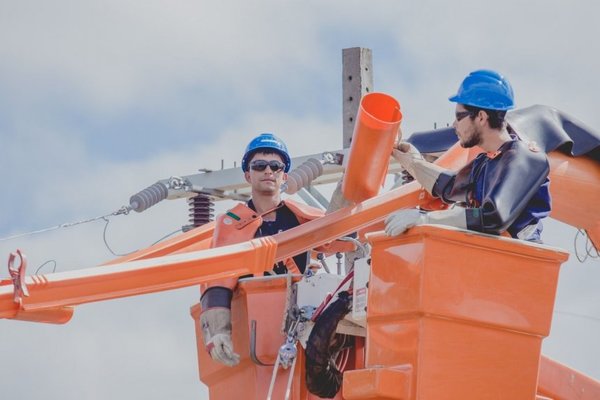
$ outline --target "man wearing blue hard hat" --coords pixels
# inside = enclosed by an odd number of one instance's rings
[[[270,133],[262,133],[249,143],[242,158],[241,167],[245,178],[251,188],[251,199],[246,203],[241,203],[216,218],[212,247],[217,247],[246,241],[258,237],[273,235],[292,228],[310,220],[323,216],[323,211],[287,199],[282,201],[280,188],[287,178],[287,173],[290,169],[291,161],[286,145],[282,140]],[[233,291],[237,284],[237,277],[213,282],[201,286],[201,303],[202,309],[200,320],[204,344],[213,360],[229,366],[236,366],[241,358],[234,350],[232,341],[231,304]],[[308,252],[303,252],[271,267],[274,274],[303,274],[309,261]]]
[[[548,174],[549,164],[545,155],[532,143],[524,143],[505,121],[506,112],[514,107],[514,94],[509,81],[499,73],[489,70],[478,70],[469,74],[463,81],[456,94],[448,99],[456,104],[454,128],[460,144],[464,149],[478,146],[484,151],[459,171],[450,171],[424,160],[416,148],[408,143],[400,143],[393,151],[393,157],[430,193],[448,203],[456,203],[455,208],[425,213],[418,210],[402,210],[392,214],[386,220],[386,233],[391,236],[399,235],[412,226],[425,223],[442,224],[492,234],[507,234],[515,238],[541,243],[542,219],[549,215],[551,208]]]

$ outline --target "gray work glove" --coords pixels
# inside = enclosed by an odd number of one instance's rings
[[[212,359],[225,365],[232,367],[237,365],[240,360],[240,355],[234,352],[231,336],[232,329],[231,326],[231,313],[230,309],[222,307],[214,307],[203,311],[200,317],[204,343]]]
[[[416,209],[404,209],[390,214],[385,220],[385,231],[386,235],[393,237],[401,234],[413,226],[427,223],[427,215]]]

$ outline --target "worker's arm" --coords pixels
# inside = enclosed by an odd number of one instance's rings
[[[432,163],[426,161],[416,147],[406,142],[402,142],[393,149],[392,156],[402,165],[404,169],[408,171],[412,177],[416,179],[430,194],[434,195],[433,188],[440,175],[444,174],[449,175],[453,174],[449,170]]]
[[[204,343],[208,352],[214,360],[229,366],[236,366],[239,362],[240,356],[234,352],[231,336],[232,332],[231,319],[231,306],[232,290],[228,288],[218,286],[214,286],[207,289],[201,296],[201,301],[202,311],[200,315],[200,321]]]
[[[544,153],[531,152],[523,142],[517,140],[502,154],[500,159],[488,166],[486,174],[476,178],[485,180],[486,191],[480,205],[470,208],[456,207],[452,209],[432,212],[425,214],[412,211],[406,212],[402,210],[389,216],[386,222],[386,232],[393,236],[401,233],[412,226],[427,223],[443,224],[481,232],[499,234],[507,230],[528,204],[548,175],[549,165]],[[468,191],[473,189],[471,176],[474,165],[473,161],[456,173],[439,167],[424,160],[415,147],[403,142],[393,153],[394,158],[434,196],[439,197],[446,203],[467,202]]]

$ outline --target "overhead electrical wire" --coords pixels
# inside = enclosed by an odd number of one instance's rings
[[[106,223],[103,230],[103,240],[106,247],[109,251],[109,252],[115,256],[125,256],[133,253],[139,250],[139,249],[134,250],[129,252],[120,254],[113,251],[109,244],[108,243],[107,238],[107,234],[106,236],[108,226],[110,222],[109,218],[104,218],[104,219]],[[156,241],[151,244],[150,246],[152,246],[181,231],[182,231],[182,227],[162,237]]]
[[[73,222],[69,222],[46,228],[17,234],[2,238],[0,238],[0,242],[12,240],[19,238],[25,237],[48,232],[59,229],[71,227],[101,220],[106,221],[103,230],[103,242],[108,251],[115,256],[123,256],[131,254],[139,250],[138,249],[122,254],[117,253],[109,246],[107,238],[107,229],[110,222],[109,217],[120,215],[127,215],[132,208],[127,206],[123,206],[118,210],[111,213],[95,217]],[[50,259],[41,264],[35,271],[36,276],[44,266],[50,263],[54,264],[52,271],[53,274],[57,269],[57,263],[55,259]],[[152,243],[150,247],[172,236],[177,233],[182,231],[183,227],[169,233]]]
[[[559,314],[566,315],[583,319],[592,320],[590,321],[600,322],[600,317],[593,316],[589,315],[576,313],[564,311],[556,310],[554,312],[555,314]]]
[[[102,219],[107,220],[105,219],[112,216],[123,215],[127,215],[131,209],[130,207],[124,206],[118,210],[108,214],[87,219],[73,222],[69,222],[46,228],[27,232],[13,235],[8,237],[0,238],[0,242],[7,241],[22,237],[30,236],[36,234],[43,233],[55,230],[62,228],[65,228],[96,221]]]

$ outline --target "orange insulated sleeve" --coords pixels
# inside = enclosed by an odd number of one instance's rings
[[[342,184],[342,190],[345,198],[354,202],[360,202],[377,195],[384,181],[388,166],[389,160],[402,118],[402,114],[400,110],[400,104],[391,96],[381,93],[370,93],[363,97],[358,111],[348,160]]]

